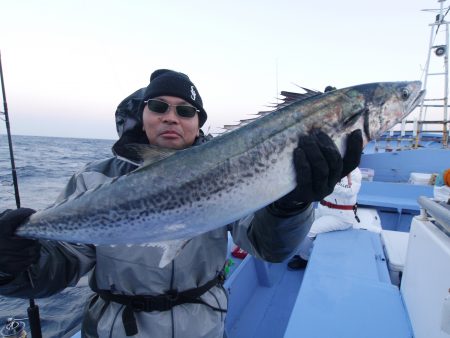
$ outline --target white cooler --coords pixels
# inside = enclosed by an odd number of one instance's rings
[[[373,169],[371,168],[359,168],[361,173],[362,179],[362,181],[373,181],[374,175],[375,174]]]
[[[355,221],[353,225],[353,229],[361,229],[366,230],[377,233],[381,233],[382,229],[380,217],[376,209],[368,208],[358,207],[357,212],[358,217],[361,221],[359,223]]]
[[[410,184],[419,185],[430,185],[432,174],[428,173],[417,173],[413,172],[411,173],[410,174],[409,182]]]
[[[406,260],[406,256],[409,238],[409,233],[404,232],[385,230],[381,230],[381,238],[383,245],[383,247],[387,261],[391,280],[392,284],[400,286],[401,279]]]

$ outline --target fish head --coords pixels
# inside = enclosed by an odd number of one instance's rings
[[[345,116],[344,125],[354,124],[353,129],[361,129],[366,142],[375,139],[398,123],[414,110],[415,107],[419,105],[425,93],[421,88],[422,85],[420,81],[412,81],[410,82],[386,82],[360,85],[350,88],[347,94],[352,97],[356,96],[360,96],[360,106],[361,110],[353,112],[353,115]]]

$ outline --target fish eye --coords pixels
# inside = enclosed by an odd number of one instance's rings
[[[407,88],[403,88],[401,91],[401,97],[403,100],[407,100],[409,98],[410,94],[409,90]]]

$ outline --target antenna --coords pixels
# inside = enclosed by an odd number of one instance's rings
[[[279,98],[278,81],[278,56],[276,59],[276,95],[277,107],[279,102]]]

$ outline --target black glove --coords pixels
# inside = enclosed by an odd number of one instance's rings
[[[346,142],[346,150],[345,154],[343,158],[343,167],[341,177],[345,177],[350,173],[357,167],[359,166],[363,150],[363,142],[362,133],[360,129],[358,129],[348,134]]]
[[[40,245],[38,241],[29,239],[21,238],[14,235],[15,230],[31,215],[36,211],[28,208],[20,208],[13,210],[7,210],[0,214],[0,272],[7,275],[15,276],[27,270],[28,267],[38,261],[40,256]]]
[[[303,209],[312,202],[321,200],[326,196],[332,193],[336,184],[340,181],[340,179],[356,168],[360,161],[362,150],[362,135],[360,129],[350,133],[347,139],[347,149],[344,158],[341,157],[338,149],[332,139],[320,130],[313,130],[310,135],[299,137],[298,147],[294,151],[293,155],[294,165],[296,171],[297,185],[293,191],[276,201],[271,207],[278,214],[283,213],[287,215],[298,212]]]

